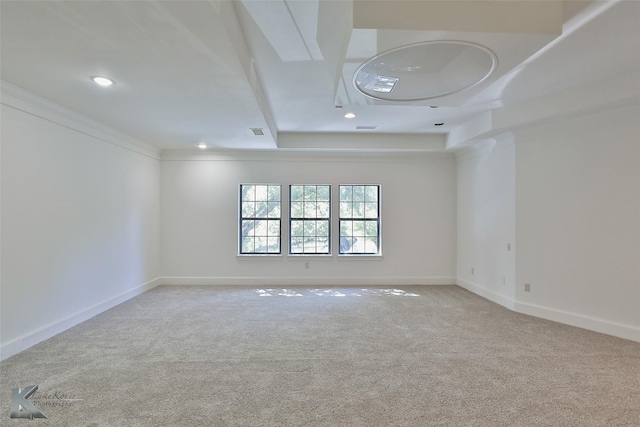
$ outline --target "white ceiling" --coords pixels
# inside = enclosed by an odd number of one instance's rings
[[[4,88],[21,88],[88,117],[160,150],[195,150],[199,141],[220,149],[369,149],[454,150],[528,123],[640,102],[640,2],[633,0],[610,1],[470,0],[370,0],[102,1],[1,1],[1,76]],[[457,40],[479,44],[494,52],[498,60],[496,69],[485,81],[465,91],[427,101],[403,102],[377,101],[359,94],[352,84],[352,74],[365,59],[406,44],[437,40]],[[117,81],[112,88],[100,88],[88,79],[94,75],[105,75]],[[250,129],[263,128],[265,135],[256,137]],[[358,115],[353,120],[342,117],[348,110]]]

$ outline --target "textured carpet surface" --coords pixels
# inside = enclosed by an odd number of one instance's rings
[[[139,296],[0,363],[2,403],[0,425],[101,426],[609,426],[640,426],[640,344],[515,313],[454,286],[377,287],[260,289],[243,287],[180,287],[162,286]],[[30,400],[49,418],[30,421],[9,418],[11,387],[40,386]]]

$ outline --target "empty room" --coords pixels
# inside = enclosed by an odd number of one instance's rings
[[[98,426],[640,426],[640,2],[631,0],[360,0],[0,1],[0,425]]]

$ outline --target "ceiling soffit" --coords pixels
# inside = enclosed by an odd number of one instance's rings
[[[382,0],[368,1],[352,1],[350,30],[343,51],[342,65],[336,78],[335,104],[340,105],[388,105],[397,102],[376,100],[360,94],[352,84],[353,75],[363,62],[386,51],[411,44],[442,40],[456,40],[481,45],[493,52],[497,57],[497,66],[491,75],[480,84],[458,93],[426,101],[411,101],[410,105],[429,105],[435,103],[440,106],[457,107],[467,104],[473,96],[510,71],[562,33],[563,9],[561,1],[519,1],[515,2],[493,1],[386,1]],[[319,28],[332,28],[331,23],[319,21]],[[334,14],[319,14],[320,21]],[[323,49],[322,38],[319,38],[320,48]],[[499,99],[500,94],[495,94],[495,99]]]
[[[563,28],[562,1],[552,1],[526,0],[513,2],[476,0],[438,1],[372,0],[354,0],[353,5],[353,28],[369,28],[397,30],[480,32],[492,32],[518,34],[559,34]]]

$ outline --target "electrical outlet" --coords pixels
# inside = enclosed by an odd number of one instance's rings
[[[525,283],[524,286],[524,291],[526,292],[530,292],[531,288],[531,285],[529,283]]]
[[[309,262],[305,262],[305,269],[309,269]]]
[[[507,251],[511,251],[511,243],[507,243]]]
[[[503,277],[501,277],[501,283],[502,285],[506,285],[506,279],[503,275]]]
[[[471,269],[471,275],[474,275],[475,273],[473,266]]]

